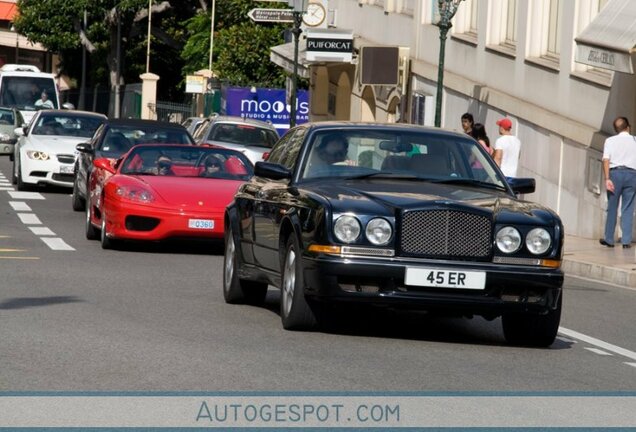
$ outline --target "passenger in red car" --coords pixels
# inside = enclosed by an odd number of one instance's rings
[[[169,156],[161,155],[157,160],[156,165],[156,169],[155,174],[160,175],[174,175],[174,172],[172,170],[172,160]]]
[[[221,161],[217,157],[210,155],[205,159],[204,166],[204,171],[199,175],[202,177],[218,177],[218,175],[222,170],[223,166]]]

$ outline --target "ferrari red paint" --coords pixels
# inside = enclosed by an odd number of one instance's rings
[[[107,159],[95,159],[95,172],[110,176],[103,184],[103,189],[92,191],[88,202],[86,226],[87,238],[97,238],[97,232],[101,230],[102,246],[109,247],[118,240],[159,240],[190,237],[217,239],[222,239],[224,234],[224,213],[227,206],[233,199],[238,187],[252,176],[253,168],[248,159],[239,152],[219,148],[178,145],[141,145],[133,148],[120,160],[114,163]]]

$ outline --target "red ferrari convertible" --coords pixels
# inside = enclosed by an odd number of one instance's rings
[[[94,161],[95,167],[105,170],[113,174],[99,191],[92,191],[87,202],[86,235],[89,239],[101,238],[102,248],[114,248],[119,240],[161,240],[169,238],[197,237],[222,239],[224,234],[224,210],[232,200],[239,186],[253,175],[253,165],[242,153],[233,150],[203,146],[173,145],[154,145],[137,145],[116,162],[102,157]]]

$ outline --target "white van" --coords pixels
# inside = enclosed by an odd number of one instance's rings
[[[28,65],[6,64],[0,68],[0,106],[5,107],[15,107],[20,111],[27,125],[38,109],[35,104],[44,90],[56,110],[60,107],[60,101],[58,88],[53,74],[41,72],[36,66]]]

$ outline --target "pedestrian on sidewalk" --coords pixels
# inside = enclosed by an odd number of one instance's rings
[[[631,130],[627,117],[618,117],[614,120],[613,127],[617,134],[605,140],[603,158],[602,163],[608,202],[604,238],[599,240],[602,245],[609,247],[614,247],[614,238],[619,200],[621,204],[621,242],[623,248],[631,248],[632,231],[636,190],[636,138],[630,134]]]
[[[514,135],[512,133],[512,121],[508,118],[502,118],[495,123],[499,126],[499,131],[500,137],[495,141],[493,158],[503,173],[508,178],[512,178],[517,177],[518,163],[520,154],[521,144],[520,140]]]
[[[466,134],[471,135],[472,130],[474,123],[474,118],[472,114],[467,112],[461,116],[461,120],[462,128]]]

